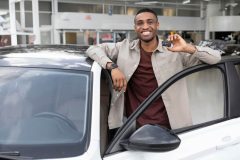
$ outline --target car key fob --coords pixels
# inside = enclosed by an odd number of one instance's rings
[[[164,40],[166,41],[162,41],[162,46],[171,47],[172,45],[171,41]]]

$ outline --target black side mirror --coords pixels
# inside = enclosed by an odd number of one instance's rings
[[[149,151],[153,152],[164,151],[169,151],[175,149],[179,146],[181,141],[179,137],[170,130],[157,125],[149,125],[149,124],[143,126],[137,130],[131,135],[129,139],[122,141],[120,144],[124,149],[129,150],[134,150]]]

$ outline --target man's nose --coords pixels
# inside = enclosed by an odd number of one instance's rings
[[[143,27],[144,29],[149,27],[149,25],[146,21],[145,23],[144,21],[142,29]]]

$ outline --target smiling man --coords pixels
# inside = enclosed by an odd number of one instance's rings
[[[129,117],[134,111],[149,95],[151,93],[167,79],[176,73],[187,67],[203,62],[211,64],[217,63],[221,58],[220,53],[217,51],[210,48],[196,46],[186,43],[184,39],[178,34],[170,35],[167,39],[172,42],[172,47],[166,47],[162,46],[162,40],[158,38],[157,31],[160,26],[157,15],[153,10],[146,8],[138,11],[134,19],[134,28],[138,38],[132,41],[126,39],[121,42],[115,43],[105,43],[90,47],[87,51],[88,56],[99,63],[104,69],[107,69],[111,72],[114,88],[109,116],[109,128],[112,129],[120,127],[123,123],[123,116]],[[156,124],[170,128],[178,128],[188,126],[192,124],[191,115],[190,111],[184,97],[186,90],[186,85],[182,84],[175,87],[175,90],[170,90],[163,93],[161,97],[153,103],[151,105],[137,120],[137,128],[145,124]],[[182,92],[178,97],[174,92]]]

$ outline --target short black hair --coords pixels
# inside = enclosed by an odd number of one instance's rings
[[[147,12],[152,13],[156,18],[158,22],[158,20],[157,13],[153,10],[149,8],[143,8],[141,9],[136,13],[135,18],[136,18],[137,15],[144,12]],[[133,20],[135,21],[135,19]]]

